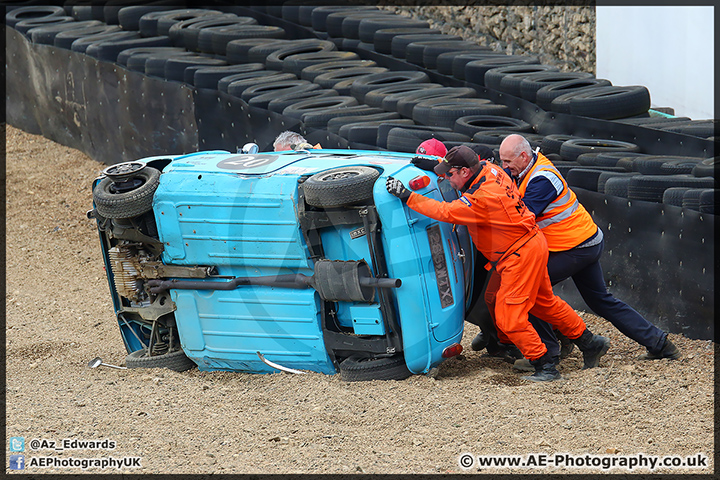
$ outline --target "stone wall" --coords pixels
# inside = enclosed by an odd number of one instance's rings
[[[464,38],[509,54],[531,54],[539,56],[540,63],[555,65],[564,71],[586,71],[595,74],[595,6],[431,6],[389,6],[381,7],[403,15],[428,21],[432,27],[440,30],[444,33],[458,35]]]

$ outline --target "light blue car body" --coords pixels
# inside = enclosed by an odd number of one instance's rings
[[[405,362],[412,373],[426,373],[443,361],[442,351],[461,340],[467,295],[471,288],[472,248],[466,230],[419,215],[385,190],[386,177],[393,176],[408,185],[411,179],[427,174],[431,183],[415,192],[443,202],[457,197],[448,185],[439,185],[437,177],[410,164],[411,154],[388,152],[339,150],[313,150],[296,152],[275,152],[250,155],[217,151],[139,159],[149,165],[162,161],[160,181],[152,202],[159,238],[163,245],[162,262],[167,265],[216,267],[216,278],[267,276],[293,274],[313,275],[313,261],[299,222],[299,184],[308,176],[334,168],[360,165],[377,169],[381,173],[373,188],[374,205],[382,226],[380,233],[389,278],[401,279],[402,285],[388,292],[388,302],[399,320]],[[328,349],[321,319],[322,299],[314,288],[287,288],[271,286],[246,285],[230,290],[170,289],[170,296],[176,307],[175,318],[183,352],[203,370],[225,370],[258,373],[277,372],[258,357],[259,352],[268,360],[289,368],[335,374],[338,366]],[[373,255],[366,237],[355,225],[330,225],[319,230],[325,257],[331,260],[365,260],[375,275]],[[378,338],[387,334],[382,308],[377,302],[337,302],[332,319],[346,333],[363,338]],[[129,353],[142,347],[132,329],[138,325],[119,320],[123,339]],[[113,295],[116,313],[123,313],[117,294]],[[108,268],[108,279],[113,286],[112,271]],[[438,271],[446,273],[438,281]],[[435,265],[441,258],[445,265]]]

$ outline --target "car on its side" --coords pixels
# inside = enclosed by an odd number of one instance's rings
[[[87,215],[96,220],[115,312],[126,349],[128,367],[165,367],[180,371],[191,368],[259,373],[308,370],[332,375],[339,371],[344,380],[400,379],[430,371],[446,358],[460,353],[465,309],[472,284],[473,249],[466,229],[420,216],[386,191],[385,180],[389,175],[399,179],[419,194],[446,201],[457,199],[457,192],[431,172],[422,171],[409,162],[413,155],[393,152],[318,149],[247,154],[216,151],[151,157],[109,166],[93,184],[93,208]]]

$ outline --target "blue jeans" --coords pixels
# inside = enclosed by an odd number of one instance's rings
[[[593,313],[606,319],[622,333],[654,353],[658,352],[663,346],[667,334],[647,320],[632,308],[612,295],[607,290],[599,260],[603,250],[604,240],[597,245],[560,252],[550,252],[548,263],[548,272],[553,285],[571,277],[584,301]],[[551,325],[531,315],[530,320],[551,356],[559,355],[559,346]]]

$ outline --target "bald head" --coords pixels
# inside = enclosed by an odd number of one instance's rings
[[[511,134],[503,140],[499,148],[499,155],[503,168],[509,169],[513,176],[518,176],[527,166],[532,158],[532,150],[530,144],[523,136],[516,134]]]

